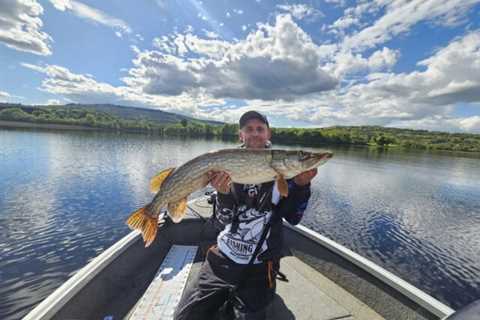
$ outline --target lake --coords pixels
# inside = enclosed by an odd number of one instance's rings
[[[24,315],[86,263],[129,232],[124,222],[131,212],[149,202],[153,196],[149,191],[149,179],[164,168],[178,165],[204,152],[238,145],[224,141],[164,138],[122,133],[0,130],[0,288],[0,319],[15,319]],[[302,223],[377,263],[455,309],[480,298],[480,156],[450,153],[407,152],[396,150],[325,147],[335,153],[334,158],[320,169],[312,184],[312,197]]]

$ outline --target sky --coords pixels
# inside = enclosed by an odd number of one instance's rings
[[[0,101],[28,104],[105,103],[163,110],[203,119],[236,122],[243,112],[253,109],[265,113],[273,127],[323,127],[341,125],[367,125],[460,132],[480,133],[480,0],[384,0],[366,1],[328,0],[319,1],[219,0],[106,0],[102,1],[72,0],[0,0]]]

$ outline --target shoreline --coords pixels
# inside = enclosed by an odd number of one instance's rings
[[[0,128],[28,128],[41,129],[64,130],[80,130],[85,131],[106,131],[100,128],[95,128],[77,125],[56,124],[36,123],[17,121],[10,121],[0,120]]]
[[[151,132],[140,130],[127,130],[103,128],[82,126],[80,125],[56,124],[44,123],[37,123],[18,121],[12,121],[0,120],[0,129],[31,129],[69,131],[79,131],[102,132],[130,133],[152,135]],[[370,149],[377,149],[386,151],[391,150],[405,150],[419,152],[430,152],[453,153],[468,155],[473,155],[476,159],[480,154],[480,152],[474,151],[440,149],[407,148],[407,149],[399,145],[380,146],[372,144],[361,145],[355,144],[331,144],[337,146],[353,147],[355,146],[366,147]],[[296,143],[285,141],[278,141],[277,143],[288,145],[296,145],[310,147],[316,147],[308,144]],[[166,136],[178,136],[176,135],[167,135]]]

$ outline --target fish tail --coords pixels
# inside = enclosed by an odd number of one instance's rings
[[[126,222],[130,229],[134,230],[138,230],[142,233],[142,237],[145,243],[145,247],[149,247],[156,237],[158,226],[158,217],[153,217],[148,214],[145,207],[136,211],[130,215]]]

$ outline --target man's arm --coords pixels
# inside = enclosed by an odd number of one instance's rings
[[[298,186],[293,179],[288,181],[289,193],[288,197],[281,199],[277,206],[277,213],[282,217],[286,219],[290,224],[295,225],[299,223],[303,217],[304,211],[306,210],[311,193],[310,188],[310,184],[302,186]]]
[[[290,224],[295,225],[299,223],[303,217],[304,211],[306,210],[311,193],[310,188],[310,181],[317,175],[317,169],[313,169],[299,175],[288,181],[289,196],[285,198],[282,198],[278,204],[277,209],[278,214],[287,220]]]

